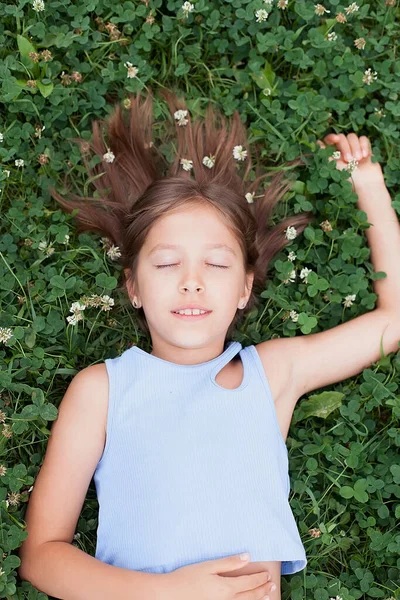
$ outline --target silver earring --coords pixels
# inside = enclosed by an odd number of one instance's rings
[[[240,307],[242,309],[246,306],[246,302],[243,302]]]
[[[137,308],[137,304],[135,299],[133,302],[133,306],[136,308]]]

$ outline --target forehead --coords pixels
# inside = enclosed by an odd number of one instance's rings
[[[148,252],[156,246],[167,245],[178,245],[182,247],[195,248],[205,248],[218,245],[227,245],[237,252],[239,248],[238,242],[224,220],[222,215],[212,207],[200,206],[197,205],[190,208],[176,210],[165,215],[157,220],[150,230],[145,242],[146,252]]]

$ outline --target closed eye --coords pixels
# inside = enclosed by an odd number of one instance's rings
[[[168,265],[164,265],[156,266],[158,269],[167,267],[176,266],[175,264],[170,264]],[[226,269],[230,267],[226,266],[223,266],[219,265],[209,264],[209,266],[217,267],[218,268],[222,268]]]

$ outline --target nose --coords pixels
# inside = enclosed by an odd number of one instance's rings
[[[188,283],[185,285],[181,285],[180,287],[181,291],[187,292],[188,291],[201,291],[204,289],[203,286],[202,286],[198,284],[192,284]]]
[[[189,273],[183,277],[183,280],[180,286],[180,290],[184,292],[193,291],[199,292],[204,290],[204,285],[200,283],[199,276],[193,273]]]

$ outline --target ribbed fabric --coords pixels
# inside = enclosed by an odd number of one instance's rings
[[[105,360],[109,378],[109,399],[105,449],[94,474],[99,506],[96,558],[108,564],[139,571],[166,573],[186,565],[247,552],[251,553],[251,562],[282,560],[281,574],[290,574],[303,570],[307,563],[305,552],[288,499],[290,488],[287,448],[279,428],[275,407],[263,366],[255,346],[242,347],[241,343],[230,341],[221,355],[209,361],[193,365],[180,365],[155,357],[134,345],[116,358]],[[244,376],[240,387],[230,390],[218,386],[215,376],[238,352],[243,363]]]

